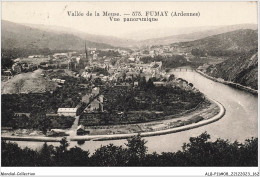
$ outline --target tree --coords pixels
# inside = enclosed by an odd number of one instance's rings
[[[1,63],[2,69],[11,68],[14,62],[12,62],[14,61],[9,58],[2,58]]]
[[[55,161],[57,166],[66,166],[68,164],[67,149],[69,145],[68,141],[67,141],[66,137],[63,137],[60,142],[60,146],[58,147],[56,147],[55,156]]]
[[[74,147],[72,148],[68,151],[64,152],[66,153],[66,166],[88,166],[90,165],[89,152],[90,151],[85,151],[83,150],[79,147]]]
[[[38,161],[40,164],[40,166],[52,166],[54,165],[54,161],[52,157],[54,154],[54,147],[52,145],[48,146],[46,142],[43,145],[43,146],[39,153],[39,157]]]
[[[175,75],[173,74],[171,74],[168,79],[170,81],[174,80],[175,79]]]
[[[1,117],[1,125],[4,126],[10,126],[14,128],[17,128],[16,125],[13,121],[13,119],[14,111],[10,109],[3,109],[4,105],[3,107],[4,104],[2,104],[3,108],[2,106]],[[5,103],[3,100],[2,103]]]
[[[26,147],[25,149],[21,149],[17,144],[18,143],[6,143],[5,141],[1,141],[1,165],[4,166],[35,166],[37,161],[37,152]]]
[[[125,81],[126,77],[126,73],[124,71],[122,75],[123,81]]]
[[[146,85],[146,89],[150,89],[154,88],[154,85],[152,79],[151,81],[151,77],[147,82]]]
[[[127,164],[129,156],[128,155],[128,151],[124,148],[121,147],[123,146],[116,146],[112,144],[110,144],[106,146],[102,146],[98,149],[95,152],[91,158],[93,165],[98,166],[124,166]]]
[[[182,148],[183,148],[183,152],[186,157],[187,161],[188,164],[194,166],[201,166],[201,165],[205,166],[210,164],[211,165],[215,163],[215,157],[214,153],[216,153],[217,152],[215,148],[212,143],[208,141],[210,139],[210,135],[206,132],[203,133],[197,137],[190,137],[189,141],[190,141],[187,145],[185,142]]]
[[[102,85],[102,81],[101,78],[97,77],[99,78],[95,78],[94,82],[95,86],[96,86]]]
[[[140,88],[145,88],[146,86],[146,81],[145,77],[140,77],[138,85]]]
[[[38,114],[40,120],[39,121],[39,125],[38,123],[39,128],[43,133],[44,134],[46,135],[47,131],[50,130],[51,122],[50,118],[45,116],[47,115],[45,114]]]
[[[85,151],[78,147],[71,148],[70,150],[67,150],[69,144],[65,137],[61,141],[61,145],[55,149],[51,146],[49,146],[45,143],[39,152],[28,148],[21,149],[16,143],[1,141],[1,165],[4,166],[79,166],[246,166],[250,167],[258,165],[258,138],[252,138],[242,143],[235,142],[231,143],[227,140],[219,139],[213,142],[209,141],[211,136],[205,132],[196,137],[191,137],[189,143],[183,145],[183,150],[175,152],[162,152],[160,155],[155,152],[152,154],[146,154],[147,148],[145,145],[146,141],[142,140],[140,134],[128,139],[127,148],[123,148],[122,146],[116,146],[112,144],[98,148],[93,155],[89,158],[89,151]]]
[[[141,135],[139,134],[136,136],[132,136],[134,137],[130,138],[127,140],[128,142],[129,143],[125,144],[128,148],[128,152],[130,157],[129,165],[132,166],[143,165],[141,164],[142,160],[143,158],[144,160],[147,151],[147,147],[144,145],[148,142],[143,139],[141,139]]]
[[[243,163],[242,166],[256,166],[257,163],[258,165],[258,138],[250,138],[252,139],[247,139],[244,144],[240,149],[241,157],[240,161]]]
[[[69,144],[66,137],[63,137],[60,142],[59,150],[62,152],[68,151],[67,150],[67,149],[69,145]]]

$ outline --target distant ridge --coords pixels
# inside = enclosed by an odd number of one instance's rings
[[[103,43],[111,45],[117,47],[128,47],[132,45],[132,44],[136,42],[133,40],[120,38],[112,36],[102,35],[91,34],[77,30],[69,28],[62,27],[56,26],[52,26],[33,24],[23,24],[23,25],[38,29],[59,34],[72,34],[83,39],[88,40],[92,42]]]
[[[186,42],[180,42],[179,45],[186,48],[196,48],[208,51],[219,50],[223,50],[238,51],[236,52],[243,51],[249,51],[258,47],[258,32],[257,30],[247,29],[240,29],[233,31],[229,32],[211,36],[202,39]]]
[[[175,35],[164,37],[145,40],[140,41],[140,45],[167,45],[172,43],[183,42],[191,41],[204,38],[210,36],[225,33],[241,29],[248,29],[257,30],[258,28],[257,24],[241,24],[237,25],[233,25],[221,27],[216,27],[212,29],[208,30],[203,30],[195,32],[182,34]]]
[[[152,45],[168,45],[173,43],[182,42],[192,41],[215,35],[224,33],[240,29],[248,29],[257,30],[257,24],[244,24],[224,26],[193,27],[185,28],[182,30],[173,31],[172,34],[177,34],[158,38],[153,38],[145,40],[138,40],[128,39],[126,38],[131,38],[131,34],[123,36],[127,39],[125,39],[111,36],[90,34],[85,32],[78,31],[74,29],[56,26],[52,26],[33,24],[20,24],[2,20],[2,48],[19,47],[23,48],[29,46],[29,47],[33,46],[54,49],[69,49],[73,50],[75,49],[82,50],[85,39],[89,47],[102,48],[112,48],[116,47],[131,48],[138,48],[143,46]],[[149,32],[151,34],[148,36],[157,36],[157,30],[152,30],[150,31],[140,31],[140,33],[136,32],[136,36],[144,35]],[[171,33],[170,29],[165,29],[165,35]],[[161,30],[162,35],[164,33]]]
[[[3,20],[2,21],[2,27],[1,31],[2,33],[2,37],[1,44],[3,49],[18,48],[48,48],[52,50],[84,50],[85,40],[87,47],[104,49],[105,48],[115,48],[114,46],[102,43],[93,42],[79,37],[72,34],[60,34],[52,32],[41,30],[23,25]]]

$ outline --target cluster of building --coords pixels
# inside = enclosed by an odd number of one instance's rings
[[[153,84],[156,86],[165,86],[169,84],[187,89],[193,89],[193,86],[183,79],[174,79],[170,81],[169,80],[170,75],[165,72],[162,68],[162,62],[143,63],[140,58],[144,56],[149,56],[153,57],[156,55],[172,55],[178,48],[174,46],[167,45],[165,46],[151,47],[130,53],[125,50],[116,50],[122,57],[114,57],[99,56],[99,54],[95,48],[86,49],[84,54],[78,52],[56,53],[51,56],[48,56],[48,61],[40,63],[40,67],[49,68],[49,66],[56,68],[60,68],[75,69],[83,65],[84,71],[76,73],[78,77],[82,77],[90,80],[94,80],[98,78],[103,82],[107,82],[114,81],[115,84],[122,85],[133,84],[134,86],[138,86],[138,82],[137,78],[145,77],[146,81],[153,78]],[[99,87],[94,87],[89,94],[83,96],[82,101],[87,105],[83,112],[87,113],[104,112],[103,105],[105,98],[100,92]],[[16,73],[20,73],[24,70],[32,68],[37,68],[39,67],[31,64],[22,63],[20,59],[17,59],[11,68]],[[75,117],[78,113],[78,107],[73,108],[60,108],[56,111],[59,116],[70,116]],[[54,78],[51,80],[59,84],[64,84],[65,80]],[[36,59],[44,57],[43,55],[32,55],[27,58]],[[9,71],[5,71],[7,75]],[[188,54],[182,53],[184,55]]]
[[[92,113],[101,112],[105,111],[103,109],[104,96],[101,94],[100,93],[100,88],[98,87],[93,87],[91,93],[87,94],[83,96],[81,102],[84,102],[86,106],[87,105],[84,109],[84,112],[87,113]],[[80,106],[79,106],[80,104],[73,108],[60,108],[57,110],[57,114],[60,116],[69,116],[74,117],[78,115],[78,111]]]
[[[54,78],[53,77],[52,81],[55,82],[59,84],[64,84],[65,82],[65,80]]]
[[[93,88],[91,93],[86,96],[89,97],[89,104],[88,102],[87,106],[84,111],[85,113],[102,112],[104,111],[103,107],[104,97],[101,93],[100,95],[100,89],[99,87],[95,87]]]
[[[144,46],[138,50],[135,51],[130,55],[135,56],[140,56],[144,57],[145,56],[149,56],[154,57],[159,55],[162,56],[182,55],[186,55],[185,56],[189,55],[189,53],[186,48],[183,47],[178,44],[171,44],[169,45],[160,45],[148,46]],[[133,58],[132,56],[131,58]]]
[[[33,64],[21,62],[18,62],[18,59],[17,61],[16,59],[17,62],[14,63],[11,68],[12,69],[7,69],[3,70],[3,76],[12,76],[16,74],[19,74],[23,72],[33,71],[37,69],[38,67],[38,66]]]

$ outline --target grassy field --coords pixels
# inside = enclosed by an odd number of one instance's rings
[[[47,79],[42,76],[41,77],[42,71],[43,70],[39,69],[33,72],[23,73],[16,75],[10,79],[6,81],[2,81],[2,86],[1,88],[2,94],[10,94],[29,93],[42,93],[46,91],[55,90],[57,86],[58,85],[54,83]]]

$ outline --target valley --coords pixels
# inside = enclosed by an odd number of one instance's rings
[[[148,44],[155,39],[150,39],[137,47],[134,41],[127,41],[131,47],[127,48],[114,46],[109,43],[93,42],[97,39],[109,40],[109,37],[95,36],[86,41],[87,34],[47,31],[33,27],[19,25],[9,22],[4,22],[2,46],[2,98],[4,102],[2,114],[2,124],[3,128],[2,137],[6,140],[36,141],[59,142],[64,135],[69,141],[81,143],[89,140],[98,141],[125,139],[138,133],[144,137],[163,135],[177,133],[204,126],[220,120],[225,116],[227,104],[222,105],[216,97],[204,90],[202,84],[198,85],[201,90],[196,87],[197,81],[189,76],[193,83],[183,79],[191,72],[198,72],[210,79],[222,83],[233,83],[257,90],[258,57],[257,46],[257,29],[240,29],[224,33],[204,31],[180,35],[174,40],[170,37],[165,37],[169,42],[159,39],[152,45]],[[5,30],[11,26],[13,30]],[[198,73],[193,76],[199,78]],[[67,108],[71,112],[66,112]]]

